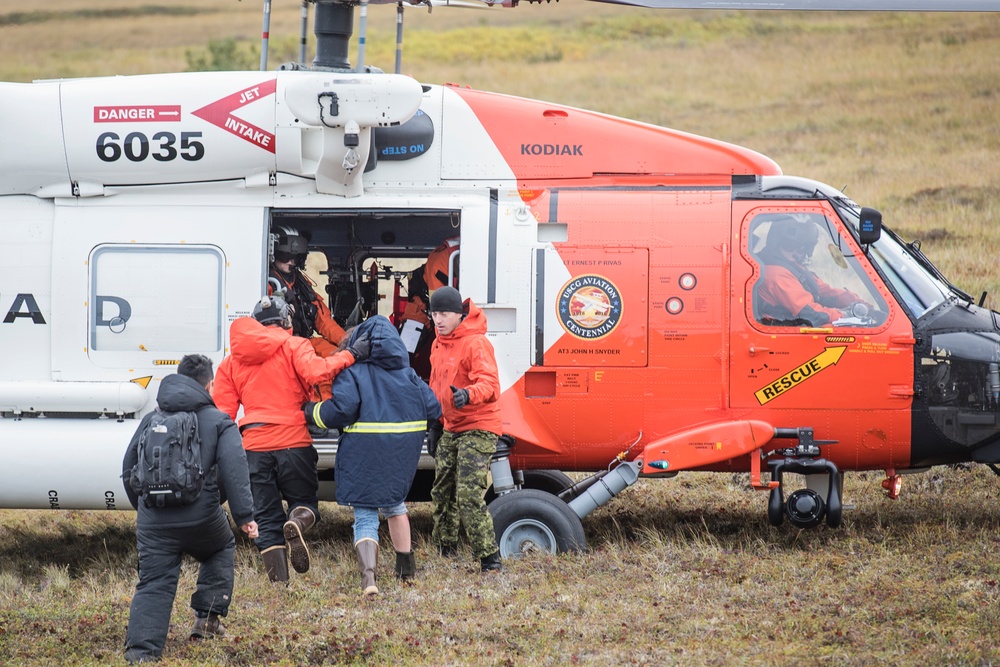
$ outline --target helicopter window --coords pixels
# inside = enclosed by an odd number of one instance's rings
[[[947,286],[932,275],[920,265],[893,234],[885,230],[880,239],[871,246],[870,255],[873,262],[879,266],[907,309],[917,318],[921,316],[931,309],[945,301],[949,293]]]
[[[831,326],[854,327],[874,327],[885,321],[887,305],[862,268],[851,245],[840,234],[834,222],[821,213],[791,213],[767,213],[756,216],[750,225],[749,250],[760,266],[760,277],[753,286],[750,300],[756,321],[767,326],[821,327]]]
[[[222,349],[222,282],[224,259],[220,251],[213,247],[169,246],[99,246],[91,257],[92,277],[90,294],[89,343],[92,355],[106,352],[167,353],[212,353]]]

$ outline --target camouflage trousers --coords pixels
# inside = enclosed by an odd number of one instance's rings
[[[497,434],[482,430],[475,430],[459,433],[453,433],[445,430],[439,442],[436,455],[436,472],[431,494],[434,506],[432,539],[438,546],[455,545],[458,541],[460,524],[463,526],[476,558],[482,558],[498,551],[492,518],[486,507],[484,496],[487,486],[487,476],[490,460],[496,450]]]

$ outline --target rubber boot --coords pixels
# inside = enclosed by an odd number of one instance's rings
[[[271,582],[278,582],[287,584],[289,579],[287,556],[287,551],[285,545],[277,545],[268,548],[262,551],[261,555],[268,577]]]
[[[289,517],[282,528],[288,548],[292,568],[299,573],[304,573],[308,571],[310,566],[310,555],[303,536],[316,522],[316,516],[310,508],[303,506],[297,506],[291,510]]]
[[[378,551],[378,543],[370,538],[364,538],[355,544],[361,579],[361,584],[364,596],[372,596],[377,595],[379,591],[376,585],[376,571]]]
[[[396,577],[403,581],[408,581],[413,579],[416,572],[415,555],[412,550],[409,552],[396,552],[395,573]]]
[[[497,571],[502,570],[502,564],[499,551],[498,551],[480,559],[481,561],[481,571],[484,572]]]

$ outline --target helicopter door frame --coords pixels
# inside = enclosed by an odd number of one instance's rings
[[[750,229],[755,217],[761,214],[824,214],[832,223],[850,252],[859,250],[836,214],[822,202],[733,201],[733,245],[740,250],[733,253],[730,331],[731,339],[730,405],[734,408],[789,412],[773,419],[776,426],[815,426],[817,438],[826,439],[839,432],[839,440],[860,443],[858,462],[870,457],[899,438],[908,437],[912,402],[914,363],[911,325],[874,272],[860,253],[854,252],[878,296],[885,301],[886,320],[874,326],[763,326],[754,319],[753,308],[746,302],[753,297],[753,287],[761,275]],[[871,421],[893,426],[869,431],[867,419],[855,419],[850,425],[835,417],[843,409],[855,414],[871,414]]]

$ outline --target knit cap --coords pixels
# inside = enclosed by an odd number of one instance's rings
[[[451,312],[463,314],[463,301],[459,291],[452,287],[447,286],[436,289],[431,296],[428,310],[431,312]]]

